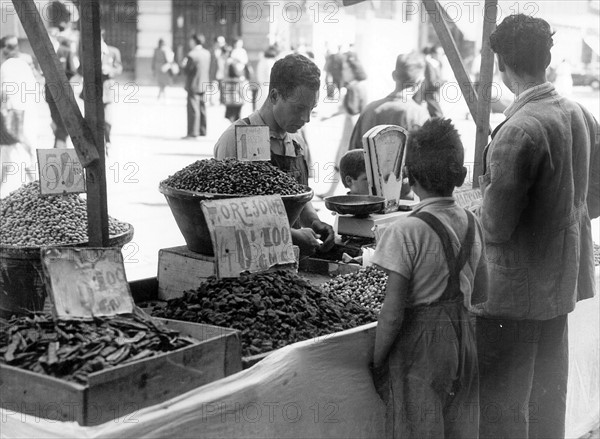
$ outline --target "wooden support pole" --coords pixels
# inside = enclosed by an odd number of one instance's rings
[[[99,159],[87,169],[87,201],[89,246],[106,247],[108,243],[108,220],[107,195],[105,169],[104,112],[102,78],[100,8],[98,0],[80,0],[81,51],[81,57],[83,72],[85,118],[92,131],[95,142],[98,148]]]
[[[466,102],[473,119],[476,119],[478,97],[471,81],[464,67],[462,59],[452,36],[445,21],[446,19],[442,8],[437,0],[422,0],[429,17],[445,52]]]
[[[477,106],[476,129],[476,136],[473,172],[473,188],[479,188],[479,177],[482,173],[482,161],[484,149],[488,142],[490,131],[489,126],[490,120],[491,90],[493,85],[494,55],[491,50],[489,38],[496,27],[498,0],[486,0],[484,7],[484,19],[481,54],[480,77],[478,92],[479,97]]]
[[[13,0],[13,4],[23,27],[44,74],[46,84],[56,104],[62,119],[71,138],[79,159],[83,167],[87,168],[100,158],[94,142],[94,138],[77,105],[73,91],[53,47],[43,21],[37,8],[35,0]]]

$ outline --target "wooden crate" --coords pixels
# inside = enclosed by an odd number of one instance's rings
[[[5,365],[0,364],[0,382],[2,389],[0,396],[0,406],[10,412],[19,412],[41,418],[63,421],[75,421],[84,426],[98,425],[122,417],[128,422],[136,422],[136,412],[145,407],[166,401],[192,389],[235,373],[242,369],[239,331],[215,326],[164,319],[157,319],[173,329],[198,339],[200,343],[157,356],[90,374],[87,386]]]
[[[196,289],[204,281],[209,277],[216,274],[215,261],[214,256],[210,256],[204,255],[190,251],[187,246],[179,246],[170,248],[160,249],[158,260],[158,298],[162,300],[168,300],[182,296],[184,291]]]

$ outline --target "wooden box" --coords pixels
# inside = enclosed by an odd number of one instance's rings
[[[214,256],[209,256],[190,251],[187,246],[179,246],[170,248],[160,249],[158,260],[158,298],[162,300],[168,300],[182,296],[184,291],[196,289],[204,281],[209,277],[216,274],[215,260]]]
[[[123,422],[136,422],[136,412],[143,408],[166,401],[192,389],[238,372],[242,369],[240,340],[238,331],[222,327],[164,319],[157,319],[171,328],[198,339],[200,343],[145,359],[90,374],[87,386],[5,365],[0,364],[0,406],[10,413],[19,412],[35,417],[63,421],[75,421],[84,426],[98,425],[124,416]]]

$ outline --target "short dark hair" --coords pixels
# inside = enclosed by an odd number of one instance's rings
[[[316,92],[320,87],[320,70],[315,63],[305,56],[300,54],[290,54],[275,62],[271,71],[270,78],[269,92],[273,89],[277,89],[281,96],[285,99],[292,95],[294,91],[297,87],[304,86]]]
[[[205,42],[205,38],[203,34],[193,34],[191,37],[192,40],[194,40],[195,44],[204,46]]]
[[[464,168],[464,149],[459,135],[450,119],[434,118],[425,122],[422,127],[409,133],[407,145],[406,167],[410,184],[414,186],[414,180],[418,181],[424,189],[440,196],[451,196],[454,188],[462,185],[465,177]]]
[[[504,63],[518,74],[526,73],[532,75],[538,74],[547,68],[551,60],[550,50],[553,45],[553,34],[550,25],[545,20],[523,14],[509,15],[499,24],[497,28],[490,36],[491,49],[503,59]]]
[[[339,167],[340,176],[345,187],[348,187],[346,183],[346,176],[349,176],[354,179],[358,179],[362,173],[366,173],[366,168],[364,154],[364,149],[355,149],[344,154],[340,160]]]
[[[398,80],[408,85],[413,84],[424,77],[426,62],[423,55],[414,51],[409,53],[399,55],[396,60],[395,74]]]

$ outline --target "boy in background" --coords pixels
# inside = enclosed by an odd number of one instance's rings
[[[407,438],[444,437],[477,438],[479,425],[478,372],[475,332],[467,310],[473,305],[485,301],[487,293],[487,274],[481,226],[473,214],[457,205],[452,195],[454,188],[462,185],[465,179],[464,150],[458,134],[450,120],[432,119],[408,137],[406,169],[411,187],[421,200],[410,215],[399,219],[387,228],[378,242],[373,262],[388,273],[386,295],[377,324],[373,366],[374,383],[386,404],[386,436]]]
[[[343,185],[349,190],[346,195],[371,195],[366,171],[365,154],[363,149],[350,150],[340,158],[339,170]],[[414,195],[404,178],[401,193],[401,199],[410,200],[414,200]]]
[[[348,195],[370,195],[365,164],[364,150],[359,149],[348,152],[342,156],[339,165],[341,179],[344,186],[349,190]]]

